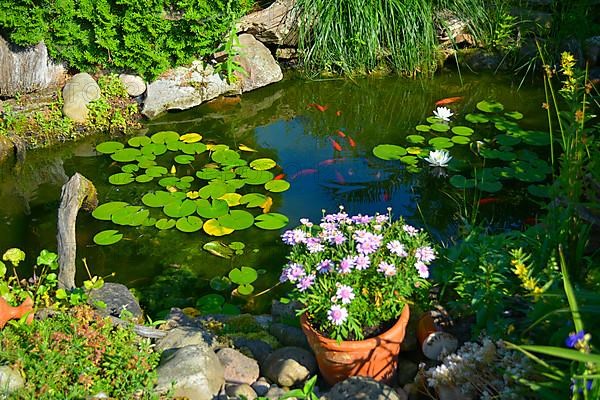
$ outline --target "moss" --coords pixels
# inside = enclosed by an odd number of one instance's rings
[[[259,332],[253,332],[240,334],[240,333],[225,335],[230,339],[235,341],[235,339],[242,338],[250,340],[259,340],[264,342],[270,345],[273,349],[278,348],[281,346],[280,342],[272,335],[265,331]]]

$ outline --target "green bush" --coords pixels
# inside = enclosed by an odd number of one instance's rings
[[[250,8],[253,0],[150,0],[146,1],[130,0],[5,0],[0,3],[0,34],[19,45],[30,45],[44,40],[52,57],[58,60],[67,62],[70,67],[82,71],[94,71],[98,69],[125,70],[137,73],[148,78],[153,78],[169,67],[185,63],[196,57],[203,57],[211,54],[229,29],[232,19],[237,18]]]

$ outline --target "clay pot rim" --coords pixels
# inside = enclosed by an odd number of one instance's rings
[[[355,350],[366,349],[364,350],[372,349],[375,347],[384,345],[385,347],[386,342],[396,342],[397,331],[404,331],[402,335],[402,339],[404,338],[406,329],[410,315],[409,305],[405,304],[402,311],[395,324],[386,331],[377,336],[366,339],[353,341],[354,340],[344,340],[338,343],[338,341],[324,336],[313,327],[308,320],[307,314],[305,313],[301,315],[300,322],[302,329],[318,337],[322,347],[326,349],[332,349],[339,350],[343,347],[350,347]]]

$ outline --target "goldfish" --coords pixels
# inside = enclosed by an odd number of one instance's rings
[[[342,151],[342,148],[340,144],[333,139],[331,138],[329,138],[331,142],[333,148],[337,151]]]
[[[336,163],[345,161],[347,159],[343,158],[334,158],[330,159],[327,159],[320,162],[319,163],[318,165],[320,166],[324,166],[331,165]]]
[[[308,107],[313,107],[321,112],[323,112],[327,110],[329,106],[325,105],[324,106],[316,103],[311,103],[306,106]]]
[[[308,169],[304,169],[299,171],[293,175],[291,177],[292,180],[300,176],[303,176],[313,174],[317,172],[317,169],[309,168]]]
[[[337,111],[336,112],[336,116],[339,116],[337,117],[341,116],[342,112],[339,110]]]
[[[483,205],[493,203],[495,203],[501,201],[497,198],[493,197],[490,197],[486,198],[481,198],[478,203],[479,205]]]
[[[343,138],[347,137],[346,136],[344,132],[340,130],[337,130],[336,132],[338,135],[339,136]]]
[[[452,97],[446,98],[439,100],[435,103],[435,106],[441,106],[458,102],[463,100],[463,98],[462,96],[458,96],[456,97]]]
[[[384,191],[382,195],[383,202],[384,201],[389,201],[391,197],[390,198],[390,194],[386,191]]]
[[[349,136],[347,137],[348,139],[348,141],[351,147],[355,147],[356,144],[354,140]]]
[[[274,180],[279,180],[284,179],[286,175],[285,173],[280,173],[282,174],[279,174],[272,179]]]

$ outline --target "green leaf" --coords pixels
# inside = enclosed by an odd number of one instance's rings
[[[288,224],[289,220],[285,215],[277,213],[268,213],[266,214],[261,214],[255,218],[255,225],[261,229],[270,230],[274,230],[279,229],[284,227]]]
[[[131,162],[133,161],[142,154],[139,149],[130,148],[126,148],[117,151],[111,155],[111,158],[116,161],[121,162]]]
[[[277,193],[287,191],[290,187],[290,183],[284,180],[271,180],[265,184],[265,189],[271,192]]]
[[[0,278],[4,278],[5,275],[7,270],[6,266],[4,262],[0,261]]]
[[[203,219],[193,215],[189,215],[191,216],[181,218],[177,220],[176,225],[177,229],[183,232],[189,233],[198,231],[202,229],[203,223]]]
[[[252,185],[262,185],[273,179],[275,175],[269,171],[265,171],[253,170],[251,169],[246,171],[241,175],[244,179],[245,183]]]
[[[238,286],[237,291],[240,295],[245,296],[250,295],[254,290],[254,286],[250,284],[242,284]]]
[[[567,297],[568,302],[575,328],[577,332],[585,330],[576,298],[573,287],[571,283],[563,251],[561,246],[559,246],[559,250],[560,264],[563,281],[564,290]],[[597,359],[596,363],[600,366],[600,356],[596,355]],[[574,353],[582,354],[581,352],[573,350]]]
[[[481,101],[477,103],[476,107],[481,111],[489,113],[493,113],[500,112],[504,110],[504,106],[501,103],[493,101]]]
[[[274,160],[267,158],[259,158],[249,163],[250,167],[256,170],[268,170],[276,166],[276,162]]]
[[[245,248],[245,244],[241,242],[235,241],[237,242],[232,242],[227,246],[231,249],[236,250],[242,250]]]
[[[122,143],[113,141],[108,141],[98,144],[96,147],[96,151],[103,154],[112,154],[124,148],[124,146]]]
[[[61,288],[56,291],[55,295],[57,299],[62,300],[67,299],[68,296],[66,290],[62,288]]]
[[[163,131],[153,134],[151,137],[152,142],[158,144],[164,144],[170,142],[178,141],[180,136],[177,132],[171,131]]]
[[[151,192],[147,193],[143,196],[141,200],[143,204],[149,207],[162,207],[171,202],[175,200],[171,195],[171,193],[163,191],[157,191],[155,192]]]
[[[241,230],[246,229],[252,226],[254,222],[254,218],[253,215],[246,211],[240,210],[230,210],[230,213],[220,217],[218,219],[219,224],[224,227],[236,230]]]
[[[407,154],[406,148],[400,146],[387,144],[383,144],[375,147],[372,152],[377,157],[384,160],[398,160]]]
[[[415,144],[419,144],[424,143],[425,139],[423,136],[419,135],[410,135],[405,138],[409,141],[409,142]]]
[[[529,345],[521,345],[519,347],[525,350],[543,354],[552,356],[568,360],[576,361],[586,363],[592,363],[600,366],[600,355],[596,354],[584,353],[577,350],[557,347],[551,346]],[[576,325],[575,330],[581,330]]]
[[[130,173],[117,173],[117,174],[110,175],[108,180],[110,184],[117,185],[125,185],[130,183],[134,181],[134,176]]]
[[[231,286],[231,281],[226,277],[213,277],[210,281],[210,287],[214,290],[219,291],[223,291],[228,290]]]
[[[211,241],[203,245],[203,249],[207,251],[216,256],[227,259],[231,258],[233,255],[233,250],[229,247],[223,243],[219,241]]]
[[[6,250],[2,258],[4,261],[8,261],[12,263],[14,267],[19,266],[20,262],[24,261],[26,255],[23,251],[17,248],[11,248],[7,250]]]
[[[222,182],[215,181],[211,181],[209,184],[201,188],[198,192],[200,197],[204,199],[210,198],[215,199],[219,198],[228,192],[228,188],[226,184]]]
[[[45,249],[43,250],[42,250],[37,258],[36,263],[38,265],[43,265],[50,266],[55,263],[56,263],[58,259],[58,255]]]
[[[449,138],[443,137],[436,137],[429,140],[428,143],[432,145],[436,150],[449,148],[454,146],[454,144]]]
[[[259,277],[255,269],[247,266],[243,266],[239,269],[235,268],[229,272],[229,279],[234,283],[241,285],[245,284],[249,284],[255,281]]]
[[[225,302],[225,298],[218,294],[209,294],[201,297],[196,301],[196,306],[202,313],[207,314],[215,314],[220,312],[222,306]]]
[[[443,123],[435,123],[431,125],[431,129],[437,132],[445,132],[449,130],[450,128],[447,124]]]
[[[183,164],[183,165],[192,163],[195,159],[194,156],[190,155],[179,155],[174,158],[174,161],[179,164]]]
[[[133,147],[142,147],[147,145],[151,143],[151,139],[149,137],[145,136],[135,136],[137,137],[133,137],[128,140],[128,144]]]
[[[236,162],[240,157],[239,153],[233,150],[227,149],[229,150],[221,150],[213,152],[211,156],[211,159],[216,162],[223,165],[230,165]]]
[[[122,239],[123,235],[116,230],[106,230],[98,233],[94,236],[93,240],[96,244],[101,245],[110,245],[116,243]]]
[[[475,181],[472,179],[468,179],[461,175],[454,175],[449,180],[452,185],[457,188],[462,189],[467,189],[474,188],[475,186]]]
[[[173,228],[176,224],[176,222],[174,219],[170,219],[162,218],[164,219],[160,219],[155,223],[155,227],[160,230],[165,230]]]
[[[232,233],[234,229],[224,227],[219,223],[217,219],[210,219],[205,222],[203,226],[203,230],[208,234],[212,236],[223,236]]]
[[[191,200],[187,199],[182,201],[174,201],[167,204],[163,208],[163,213],[169,217],[178,218],[188,216],[196,212],[196,203]]]
[[[517,120],[519,120],[523,118],[523,114],[517,111],[509,111],[511,112],[506,112],[504,115],[514,119]]]
[[[475,123],[485,123],[489,122],[489,120],[485,115],[477,113],[471,113],[473,114],[468,114],[464,117],[468,122]]]
[[[131,173],[136,172],[140,169],[139,165],[135,164],[128,164],[121,167],[121,171],[125,173]]]
[[[451,137],[451,139],[452,142],[458,144],[466,144],[470,143],[471,140],[467,137],[463,136],[455,136]]]
[[[431,129],[432,128],[428,125],[426,125],[420,124],[415,127],[416,130],[420,132],[429,132]],[[416,136],[420,136],[418,135],[413,135]],[[436,121],[434,122],[437,122],[437,118]],[[412,134],[411,136],[413,136]]]
[[[104,220],[108,221],[111,220],[113,214],[117,211],[129,205],[129,203],[116,201],[117,202],[110,202],[102,204],[95,209],[92,213],[93,217],[99,220]]]
[[[493,193],[500,191],[502,188],[502,183],[498,181],[485,181],[481,182],[478,182],[477,185],[478,188],[483,191]]]
[[[267,196],[257,193],[248,193],[250,194],[243,195],[240,199],[240,204],[246,204],[247,209],[248,208],[259,207],[263,204],[264,204],[267,199]]]
[[[474,132],[474,130],[468,127],[464,126],[456,126],[452,128],[452,132],[457,135],[466,136],[471,136]]]
[[[167,145],[163,144],[153,143],[146,145],[141,149],[142,154],[146,157],[155,157],[155,156],[164,154],[167,150]]]
[[[201,217],[208,218],[217,218],[227,214],[229,211],[229,206],[225,200],[215,199],[212,200],[212,203],[205,199],[199,199],[195,201],[197,209],[196,211]]]
[[[145,174],[151,177],[159,177],[168,173],[168,171],[165,167],[159,166],[152,166],[148,168],[147,168]]]

